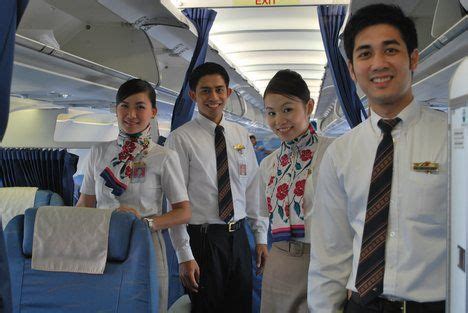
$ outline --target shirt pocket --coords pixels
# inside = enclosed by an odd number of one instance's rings
[[[144,183],[140,183],[140,193],[142,196],[142,200],[150,201],[154,202],[157,198],[161,198],[159,196],[162,192],[162,186],[160,182],[156,179],[155,175],[154,175],[149,174]]]
[[[427,224],[445,224],[446,222],[448,190],[447,188],[448,180],[447,174],[443,172],[435,173],[417,172],[412,170],[409,172],[407,190],[403,190],[403,192],[408,192],[410,199],[408,203],[413,206],[408,212],[410,219]]]

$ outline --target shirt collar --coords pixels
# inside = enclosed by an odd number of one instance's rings
[[[396,125],[394,129],[406,130],[421,117],[421,105],[414,97],[410,104],[406,107],[397,115],[402,121]],[[381,134],[381,131],[377,125],[378,121],[383,118],[380,116],[371,109],[370,120],[371,125],[374,132],[379,135]]]
[[[196,120],[199,125],[210,133],[214,135],[217,124],[212,121],[204,116],[202,114],[198,113]],[[225,128],[226,122],[225,124],[225,120],[224,113],[219,124]]]

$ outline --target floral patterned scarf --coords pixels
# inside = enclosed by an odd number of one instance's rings
[[[119,132],[117,143],[121,150],[118,155],[111,160],[111,164],[104,169],[100,175],[105,181],[106,186],[112,189],[112,194],[116,196],[121,196],[128,186],[130,182],[132,173],[133,165],[134,162],[140,162],[142,159],[148,152],[154,144],[151,139],[151,126],[149,125],[146,129],[139,133],[130,135],[125,133],[121,130]]]
[[[288,240],[292,237],[300,238],[304,236],[305,231],[304,220],[303,200],[306,181],[312,170],[312,163],[314,151],[311,146],[319,140],[311,124],[305,133],[291,141],[282,143],[278,156],[275,163],[275,169],[266,188],[266,197],[268,209],[270,216],[270,222],[274,242]]]

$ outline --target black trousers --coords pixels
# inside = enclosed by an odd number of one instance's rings
[[[206,225],[202,227],[198,225],[189,225],[187,229],[190,236],[190,244],[196,260],[200,268],[200,280],[198,293],[189,293],[192,304],[192,312],[198,313],[225,312],[237,312],[248,313],[252,311],[252,274],[251,255],[247,235],[242,221],[236,231],[232,232],[228,232],[226,225]]]
[[[399,301],[390,301],[382,298],[378,298],[372,301],[366,305],[361,304],[358,296],[354,293],[350,300],[347,301],[345,305],[344,313],[400,313],[404,312],[411,313],[445,313],[445,301],[420,303],[411,301],[406,301],[406,311],[402,310],[405,304]]]

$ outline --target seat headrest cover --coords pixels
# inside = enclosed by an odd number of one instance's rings
[[[121,212],[113,212],[111,218],[109,228],[109,232],[108,251],[107,260],[112,261],[123,262],[127,258],[132,232],[133,224],[136,218],[133,214]],[[34,231],[34,226],[37,208],[31,208],[26,210],[25,214],[24,223],[23,252],[24,255],[29,258],[32,256],[33,239]],[[74,210],[71,206],[69,209]]]

